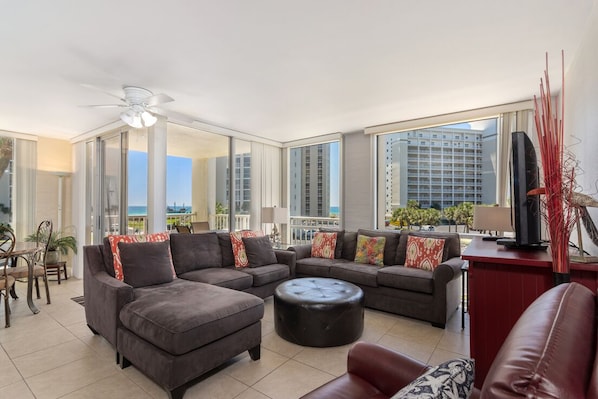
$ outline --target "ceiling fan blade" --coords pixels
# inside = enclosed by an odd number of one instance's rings
[[[182,122],[189,123],[193,123],[194,119],[191,117],[187,115],[173,111],[162,109],[164,108],[152,107],[148,109],[148,110],[153,113]]]
[[[160,94],[153,95],[145,99],[144,103],[145,102],[147,106],[154,106],[160,104],[174,101],[175,100],[171,97],[165,94],[160,93]]]
[[[93,108],[113,108],[128,107],[128,105],[126,104],[99,104],[95,105],[81,105],[78,107]]]
[[[81,86],[82,86],[89,89],[101,92],[105,94],[118,99],[126,103],[126,99],[121,96],[123,95],[118,95],[101,88],[94,86],[90,84],[82,83]]]

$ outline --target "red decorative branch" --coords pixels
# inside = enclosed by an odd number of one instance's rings
[[[553,263],[553,273],[569,274],[569,240],[575,221],[575,210],[572,204],[572,199],[575,183],[575,163],[573,157],[564,147],[564,92],[565,88],[564,75],[564,53],[562,53],[562,71],[561,116],[556,115],[552,104],[548,71],[548,54],[546,58],[545,82],[540,81],[540,101],[534,95],[535,107],[535,122],[542,162],[545,193],[543,200],[545,210],[544,214],[550,235],[550,245]]]

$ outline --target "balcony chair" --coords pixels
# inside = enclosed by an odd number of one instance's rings
[[[47,304],[51,304],[47,275],[46,264],[46,256],[48,249],[51,233],[52,235],[53,228],[52,221],[46,220],[40,223],[37,229],[36,236],[36,243],[38,247],[38,251],[33,256],[33,260],[34,264],[33,269],[33,278],[35,279],[35,283],[37,298],[40,299],[39,283],[38,279],[41,277],[44,282],[47,300]],[[15,280],[24,279],[28,278],[29,274],[29,270],[27,265],[19,265],[21,266],[12,267],[7,270],[7,273],[11,275]],[[16,294],[13,286],[12,293],[13,298],[17,298]]]
[[[191,222],[193,234],[194,233],[199,233],[206,232],[210,231],[209,221],[202,221],[200,222]]]
[[[9,300],[8,296],[10,291],[14,285],[15,281],[14,277],[7,273],[7,269],[9,264],[15,244],[15,237],[11,230],[1,233],[0,244],[0,296],[4,295],[5,323],[5,327],[10,327],[10,313]]]
[[[182,234],[190,234],[191,232],[190,228],[188,226],[182,225],[175,225],[175,230],[176,228],[177,233]]]

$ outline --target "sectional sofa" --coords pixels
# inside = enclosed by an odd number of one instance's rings
[[[459,306],[461,293],[460,280],[463,261],[460,256],[461,252],[459,234],[449,233],[405,230],[401,231],[360,229],[356,232],[340,230],[321,230],[325,232],[336,232],[337,236],[333,259],[312,256],[312,244],[307,244],[289,247],[296,253],[295,273],[297,277],[308,276],[328,277],[348,281],[360,287],[365,295],[365,306],[430,322],[437,327],[444,328],[448,319]],[[407,256],[407,244],[410,236],[444,240],[441,263],[430,270],[414,267],[405,267]],[[355,262],[357,243],[357,239],[359,235],[369,237],[384,237],[383,265],[372,265]]]
[[[291,251],[273,250],[267,237],[243,237],[248,266],[236,268],[230,234],[210,232],[199,234],[174,234],[161,242],[121,242],[114,246],[107,237],[102,245],[84,246],[84,288],[86,321],[91,331],[101,335],[115,347],[117,360],[124,369],[131,363],[166,390],[171,398],[182,398],[186,389],[205,373],[246,350],[254,361],[260,358],[261,320],[264,311],[263,298],[272,295],[276,286],[294,275],[295,254]],[[118,263],[123,269],[115,268],[115,251],[117,247],[119,255]]]

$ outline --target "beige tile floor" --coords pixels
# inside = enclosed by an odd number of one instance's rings
[[[10,328],[4,328],[4,313],[0,307],[0,398],[22,399],[31,398],[51,399],[56,398],[124,398],[128,399],[147,398],[168,398],[165,392],[133,367],[122,370],[115,364],[115,351],[101,336],[94,336],[85,324],[84,308],[69,299],[83,294],[83,281],[71,278],[60,285],[51,281],[52,305],[46,305],[44,298],[35,301],[41,312],[34,316],[27,307],[25,296],[26,284],[16,283],[20,299],[11,301],[12,315]],[[261,358],[258,362],[251,361],[247,353],[241,354],[188,390],[184,398],[288,399],[297,398],[345,372],[347,353],[351,345],[329,348],[316,348],[302,347],[283,340],[274,331],[272,298],[267,298],[263,325],[263,337]],[[430,324],[366,308],[364,333],[361,340],[378,343],[433,365],[454,357],[469,356],[468,323],[465,330],[461,330],[460,310],[455,313],[445,330],[434,328]]]

